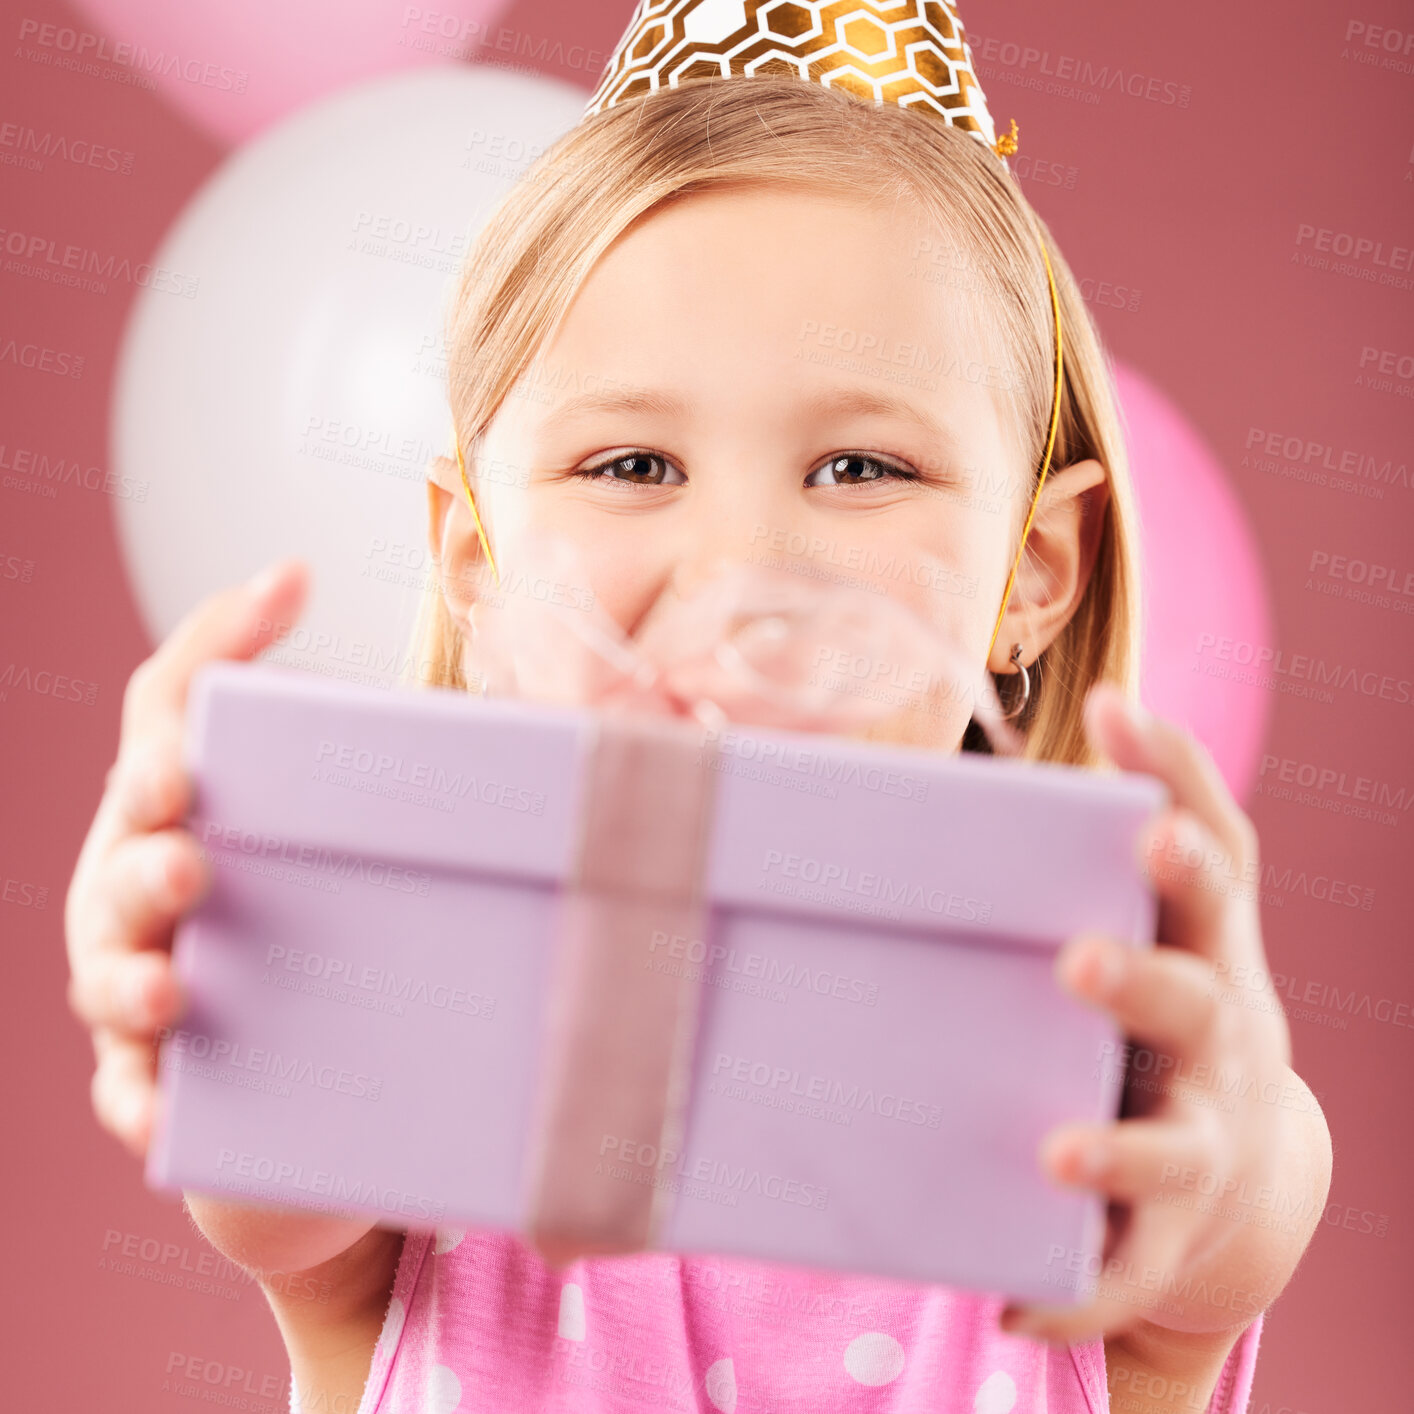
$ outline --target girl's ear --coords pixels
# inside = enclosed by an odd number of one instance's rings
[[[434,459],[427,473],[428,517],[428,549],[439,576],[441,591],[453,620],[464,628],[472,607],[488,583],[489,572],[455,458],[442,456]]]
[[[1023,645],[1022,662],[1028,666],[1060,635],[1082,599],[1097,556],[1109,500],[1109,483],[1102,463],[1089,458],[1047,475],[1014,586],[987,668],[994,673],[1010,672],[1009,660],[1014,643]]]

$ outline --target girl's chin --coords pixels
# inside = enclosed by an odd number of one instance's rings
[[[902,711],[849,733],[854,738],[952,754],[960,750],[967,721],[955,722],[946,717],[928,712],[925,707]]]

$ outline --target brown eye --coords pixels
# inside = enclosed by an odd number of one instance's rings
[[[860,453],[843,453],[835,456],[806,478],[806,486],[841,485],[864,485],[893,480],[917,480],[914,473],[869,455]]]
[[[686,478],[664,457],[658,454],[637,451],[576,472],[576,476],[591,480],[601,480],[640,485],[664,485],[685,484]]]

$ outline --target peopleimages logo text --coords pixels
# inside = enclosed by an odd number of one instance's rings
[[[478,778],[460,771],[450,772],[435,763],[414,760],[326,739],[320,742],[315,753],[315,762],[350,772],[459,798],[470,797],[482,803],[538,816],[544,812],[545,798],[542,793],[500,782]]]
[[[1414,681],[1375,670],[1364,670],[1304,654],[1294,654],[1268,646],[1202,632],[1197,641],[1196,656],[1248,667],[1260,674],[1270,674],[1273,679],[1284,679],[1344,690],[1402,705],[1414,704]]]
[[[851,895],[895,906],[926,909],[930,912],[985,924],[991,920],[992,906],[990,902],[954,894],[944,889],[896,880],[872,871],[857,871],[853,866],[767,849],[763,861],[763,872],[817,888],[821,894]]]
[[[370,1208],[411,1217],[438,1220],[446,1213],[443,1202],[380,1185],[374,1180],[353,1180],[342,1174],[322,1169],[307,1170],[303,1164],[223,1147],[218,1151],[216,1180],[222,1187],[239,1191],[251,1183],[277,1187],[283,1199],[295,1191],[366,1209]]]

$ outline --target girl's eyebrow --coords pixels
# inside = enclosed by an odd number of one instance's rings
[[[820,390],[800,405],[806,414],[814,420],[832,413],[850,415],[882,415],[913,423],[934,440],[952,442],[952,436],[922,409],[905,400],[875,389],[853,386]]]
[[[547,416],[543,425],[549,431],[585,412],[648,412],[668,416],[684,417],[688,411],[686,402],[672,394],[644,389],[627,389],[619,392],[585,393],[568,399]]]
[[[882,415],[913,423],[933,441],[955,446],[955,438],[922,409],[905,400],[875,389],[853,386],[818,390],[799,405],[800,414],[812,422],[828,415]],[[553,430],[581,413],[598,412],[654,413],[662,416],[683,418],[689,413],[686,401],[674,394],[650,389],[626,389],[618,392],[584,393],[568,399],[549,414],[543,425],[546,430]]]

